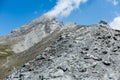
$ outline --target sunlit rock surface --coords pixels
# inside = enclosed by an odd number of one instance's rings
[[[38,51],[39,55],[37,56],[32,60],[24,64],[20,67],[14,70],[12,74],[4,79],[5,80],[120,80],[120,31],[111,29],[106,25],[96,24],[97,25],[81,26],[76,26],[63,29],[63,33],[61,33],[61,35],[57,37],[55,41],[42,52]],[[21,43],[16,44],[17,47],[22,50],[20,46],[20,44],[24,44],[23,46],[29,46],[26,49],[33,45],[33,44],[39,42],[37,41],[41,40],[40,36],[41,34],[45,36],[46,34],[51,32],[43,30],[44,28],[45,30],[45,25],[42,25],[42,27],[38,27],[28,34],[25,38],[25,40],[21,41]],[[54,22],[56,23],[59,28],[62,24],[58,22]],[[55,25],[51,23],[47,24],[52,26]],[[49,26],[50,30],[52,29]]]

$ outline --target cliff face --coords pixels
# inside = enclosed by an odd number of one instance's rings
[[[0,37],[0,41],[1,45],[3,42],[3,44],[8,43],[6,44],[11,44],[11,46],[12,50],[16,53],[19,53],[24,51],[28,49],[34,45],[35,44],[39,42],[44,38],[51,34],[51,33],[55,31],[63,28],[63,26],[66,27],[69,25],[67,24],[65,24],[65,25],[61,22],[52,17],[43,16],[41,17],[36,19],[32,21],[25,25],[21,26],[21,27],[16,29],[10,32],[12,33],[8,34],[8,36],[2,37]],[[72,26],[75,26],[75,24],[72,24]]]
[[[63,23],[59,21],[52,17],[43,16],[39,18],[38,18],[23,26],[12,31],[11,32],[11,33],[6,36],[2,37],[0,37],[0,79],[4,79],[2,78],[9,74],[14,68],[19,66],[26,62],[27,62],[32,59],[34,59],[34,57],[38,55],[38,52],[41,52],[53,42],[59,35],[60,34],[62,33],[63,29],[65,29],[71,25],[71,27],[74,26],[76,26],[76,24],[70,23],[63,24]]]
[[[70,27],[75,26],[76,26],[76,24],[70,23],[63,24],[63,23],[59,21],[52,17],[43,16],[39,18],[38,18],[35,20],[34,20],[27,24],[19,28],[12,31],[8,36],[11,41],[15,41],[13,45],[12,44],[12,49],[15,53],[19,53],[29,49],[31,47],[42,40],[44,38],[48,36],[53,32],[57,30],[58,30],[69,27],[70,24],[72,26]]]
[[[28,44],[31,43],[29,40],[34,37],[38,39],[36,39],[30,40],[33,41],[38,44],[31,48],[35,53],[39,54],[32,60],[22,65],[21,67],[14,69],[13,73],[9,76],[4,79],[5,80],[119,80],[120,78],[120,31],[114,30],[111,29],[106,26],[108,25],[95,24],[97,25],[83,26],[76,26],[63,29],[61,29],[59,35],[57,35],[54,39],[48,40],[50,38],[47,38],[43,39],[47,41],[51,41],[51,44],[46,46],[47,47],[42,50],[44,51],[36,50],[36,46],[37,47],[41,46],[39,45],[41,44],[36,42],[42,39],[37,37],[40,35],[36,34],[40,32],[38,31],[41,30],[42,34],[45,33],[49,33],[52,31],[47,31],[45,32],[45,26],[40,27],[38,26],[40,29],[34,30],[36,31],[31,32],[27,38],[24,40],[28,40]],[[49,34],[49,37],[53,38],[55,36],[54,34],[58,34],[59,33],[53,33],[53,34]],[[60,25],[55,25],[55,29],[61,25],[59,24]],[[26,54],[30,53],[29,49]],[[18,46],[19,50],[20,49],[19,47],[21,46]],[[54,25],[49,25],[52,26]]]
[[[28,49],[34,45],[35,44],[42,40],[43,38],[49,35],[56,30],[62,28],[63,26],[63,24],[62,23],[58,21],[54,18],[50,17],[52,18],[45,17],[47,16],[42,16],[42,17],[32,21],[32,22],[29,23],[19,28],[12,31],[11,34],[10,33],[8,37],[11,38],[12,36],[12,39],[19,39],[15,41],[17,43],[13,44],[12,49],[15,53],[19,53],[24,51]]]
[[[120,31],[116,30],[110,29],[106,22],[100,22],[99,24],[91,25],[79,25],[72,23],[63,23],[59,21],[52,17],[43,16],[39,18],[34,20],[27,24],[19,28],[12,31],[9,35],[2,37],[0,37],[0,80],[119,80],[120,78],[120,58],[119,60],[120,54]]]

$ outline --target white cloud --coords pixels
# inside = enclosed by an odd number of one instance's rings
[[[107,0],[111,2],[112,2],[114,6],[118,5],[119,1],[118,3],[118,0]]]
[[[58,0],[58,1],[54,8],[50,11],[45,14],[45,15],[55,17],[65,17],[69,16],[71,12],[75,9],[79,8],[80,4],[83,3],[87,2],[87,0]]]
[[[110,23],[110,27],[114,29],[120,30],[120,16],[116,17],[115,17],[113,21]]]
[[[115,5],[118,5],[118,0],[113,0],[113,4]]]

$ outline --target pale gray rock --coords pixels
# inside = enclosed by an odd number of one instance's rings
[[[19,28],[14,30],[7,36],[9,40],[13,41],[14,39],[15,41],[16,42],[12,45],[11,49],[12,47],[12,49],[15,53],[19,53],[24,51],[28,49],[37,43],[41,41],[41,40],[49,35],[56,30],[61,29],[62,29],[63,25],[62,23],[58,21],[54,18],[52,17],[43,16],[39,18],[35,20],[34,20],[27,24]]]
[[[64,32],[59,36],[58,37],[51,46],[49,46],[41,53],[32,60],[22,66],[13,72],[11,75],[4,79],[5,80],[120,80],[120,35],[120,31],[116,31],[104,26],[102,26],[98,24],[99,25],[80,26],[70,28],[66,28]],[[34,34],[32,33],[31,33],[30,36]],[[34,40],[35,41],[38,39]]]
[[[69,28],[74,27],[78,24],[70,22],[69,22],[65,23],[64,22],[64,27],[62,28],[66,29]]]

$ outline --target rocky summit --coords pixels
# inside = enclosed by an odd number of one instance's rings
[[[5,70],[8,69],[9,74],[2,76],[1,80],[120,80],[120,31],[111,29],[107,23],[105,25],[103,22],[98,24],[90,25],[79,25],[72,23],[64,23],[60,22],[55,19],[46,19],[42,17],[31,22],[23,27],[20,28],[13,31],[12,32],[12,33],[7,36],[7,40],[10,39],[9,42],[11,42],[15,40],[15,43],[11,44],[10,47],[14,54],[16,54],[11,57],[7,58],[8,59],[6,63],[6,67],[4,63],[1,65],[4,66]],[[0,42],[2,43],[2,37]],[[46,21],[43,20],[48,20]]]

